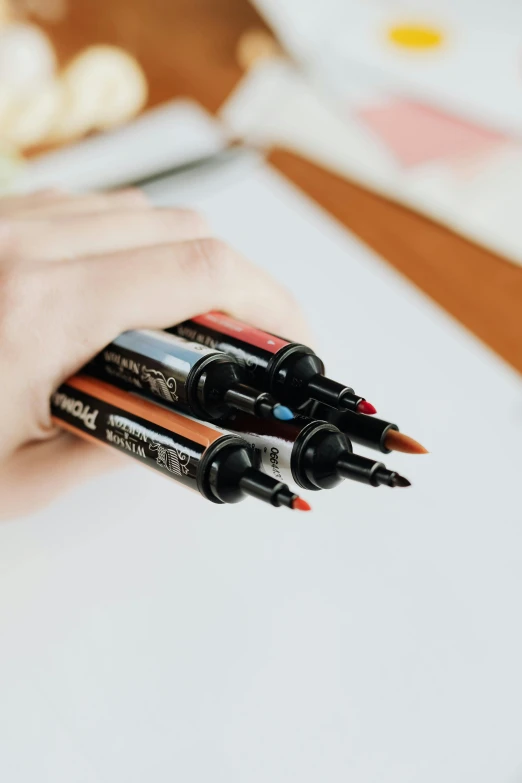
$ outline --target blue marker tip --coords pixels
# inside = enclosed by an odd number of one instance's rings
[[[290,420],[294,418],[294,414],[288,407],[278,404],[273,408],[273,416],[277,419],[282,421],[286,421]]]

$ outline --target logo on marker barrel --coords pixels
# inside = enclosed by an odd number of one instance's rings
[[[90,430],[96,430],[96,420],[99,414],[99,410],[95,409],[91,409],[89,405],[77,399],[73,398],[62,392],[55,392],[52,397],[53,405],[75,418],[80,420]]]
[[[153,452],[157,452],[157,456],[156,463],[170,472],[180,476],[188,474],[189,468],[190,456],[176,449],[168,448],[156,441],[149,443],[150,448]]]
[[[148,368],[142,364],[141,373],[141,380],[149,385],[150,391],[157,396],[169,402],[176,402],[179,398],[176,392],[177,388],[176,380],[172,377],[166,378],[162,372]]]

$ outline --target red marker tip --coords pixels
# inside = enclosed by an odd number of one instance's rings
[[[309,503],[300,497],[296,497],[292,503],[292,509],[295,510],[306,511],[310,511],[311,507]]]
[[[372,415],[377,413],[377,410],[374,405],[363,399],[357,406],[357,412],[368,415]]]

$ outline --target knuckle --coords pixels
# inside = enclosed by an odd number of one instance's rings
[[[234,254],[230,247],[223,241],[213,237],[196,240],[193,244],[193,250],[191,260],[192,271],[197,275],[202,277],[213,283],[221,283],[229,277],[234,263]]]
[[[197,237],[202,237],[210,235],[210,229],[206,220],[202,214],[192,209],[176,209],[171,211],[169,217],[170,223],[178,232],[181,228],[186,235]]]

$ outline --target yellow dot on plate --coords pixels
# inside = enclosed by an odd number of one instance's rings
[[[430,26],[418,25],[409,24],[411,25],[398,25],[389,29],[388,34],[389,40],[397,46],[408,49],[432,49],[441,45],[444,37],[442,31]]]

